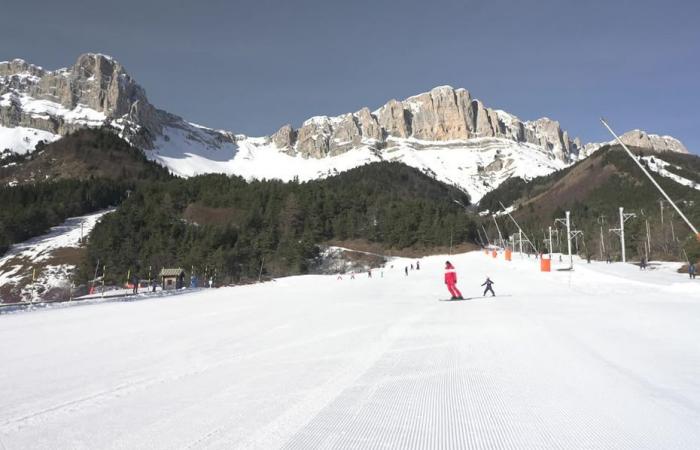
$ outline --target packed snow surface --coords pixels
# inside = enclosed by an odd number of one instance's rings
[[[456,267],[465,301],[449,301],[441,278],[445,256],[422,258],[420,271],[402,272],[411,261],[398,259],[372,277],[301,276],[258,285],[204,290],[168,298],[74,306],[0,316],[0,357],[4,382],[0,386],[0,440],[6,449],[243,448],[423,448],[574,448],[700,448],[700,282],[673,272],[674,264],[643,272],[633,265],[576,262],[575,272],[538,272],[539,261],[516,255],[510,263],[477,252],[449,257]],[[496,298],[482,298],[480,285],[488,274],[495,282]]]

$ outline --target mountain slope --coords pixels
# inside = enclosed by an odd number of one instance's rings
[[[163,179],[169,176],[166,169],[146,159],[142,152],[121,139],[108,129],[79,129],[53,142],[39,145],[33,153],[12,157],[11,162],[0,160],[0,185],[11,185],[71,179],[82,180],[93,178],[117,179],[121,181],[133,181],[147,179]]]
[[[461,191],[439,182],[404,164],[383,162],[359,167],[330,178],[303,183],[285,183],[278,181],[246,181],[237,177],[207,175],[146,185],[136,191],[95,228],[88,244],[88,257],[82,274],[84,279],[90,277],[98,259],[109,268],[107,279],[116,283],[128,272],[145,275],[149,267],[184,267],[189,274],[192,267],[200,275],[207,267],[227,283],[259,278],[262,267],[264,275],[280,276],[308,272],[318,251],[317,245],[335,241],[356,240],[378,244],[385,249],[415,249],[427,252],[434,248],[476,241],[474,220],[463,211],[470,199]]]
[[[178,175],[189,176],[207,173],[224,173],[259,179],[268,178],[308,180],[325,177],[374,161],[401,161],[446,182],[461,186],[475,201],[513,175],[529,179],[553,172],[597,150],[601,144],[583,144],[561,128],[557,121],[546,118],[526,122],[504,111],[489,108],[464,89],[441,86],[402,101],[391,100],[373,112],[368,108],[335,117],[320,116],[311,118],[297,128],[287,124],[270,136],[254,138],[196,125],[150,104],[145,92],[117,61],[105,54],[82,54],[71,68],[49,71],[21,60],[0,63],[0,148],[22,153],[32,149],[40,141],[51,141],[76,129],[88,127],[107,127],[115,129],[123,138]],[[684,146],[674,139],[636,132],[624,138],[660,150],[684,151]]]
[[[234,141],[233,135],[193,125],[174,115],[156,108],[148,101],[145,91],[126,71],[118,61],[106,55],[95,53],[88,53],[80,56],[72,67],[49,71],[20,59],[0,63],[0,125],[6,129],[19,127],[40,130],[45,133],[38,138],[50,141],[77,129],[88,127],[110,127],[118,130],[121,136],[134,145],[144,150],[154,148],[157,138],[166,138],[173,130],[185,133],[188,139],[198,142],[202,148],[217,149]],[[24,144],[11,150],[21,152],[31,149],[30,143],[23,140]],[[0,149],[9,148],[5,142],[0,142]],[[10,132],[3,130],[0,136]]]
[[[7,252],[0,257],[0,303],[12,303],[20,301],[43,301],[66,300],[71,296],[71,283],[77,267],[86,256],[84,244],[95,225],[110,210],[106,210],[84,216],[70,218],[61,224],[53,227],[45,234],[11,246]]]
[[[662,196],[619,146],[604,146],[598,152],[568,168],[553,174],[528,181],[513,179],[486,195],[478,207],[483,211],[500,211],[499,201],[515,208],[514,215],[524,227],[530,230],[537,241],[542,242],[542,233],[557,218],[564,217],[564,210],[570,210],[576,229],[584,231],[584,241],[580,242],[582,251],[599,258],[603,247],[607,242],[606,253],[618,254],[619,250],[618,240],[607,229],[619,227],[618,208],[622,207],[638,216],[626,223],[628,255],[637,256],[649,253],[658,257],[677,259],[686,259],[683,248],[690,258],[700,256],[700,248],[688,228],[666,202],[660,203]],[[646,149],[632,148],[657,181],[676,202],[693,223],[700,224],[700,157],[670,152],[653,152]],[[649,223],[651,250],[646,243],[646,221]],[[515,232],[507,220],[504,226],[507,232]],[[663,223],[661,207],[665,209]]]
[[[34,284],[38,288],[44,280],[44,287],[58,283],[65,287],[74,268],[84,257],[75,237],[78,232],[90,233],[89,226],[82,227],[83,219],[90,225],[95,221],[81,216],[118,205],[141,183],[146,181],[165,180],[172,178],[164,168],[146,159],[142,152],[106,130],[85,129],[76,131],[52,143],[40,145],[36,151],[26,155],[16,155],[0,160],[0,196],[2,203],[0,210],[0,297],[14,300],[35,294],[21,291],[36,277]],[[41,295],[52,297],[47,287]],[[82,228],[76,232],[75,224]],[[70,240],[72,245],[62,245]]]

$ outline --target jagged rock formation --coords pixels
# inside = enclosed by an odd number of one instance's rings
[[[634,129],[619,136],[622,142],[629,146],[648,149],[660,152],[675,152],[689,154],[688,149],[677,139],[670,136],[662,136],[654,134],[650,134],[642,130]],[[601,143],[589,143],[584,146],[581,153],[583,157],[587,157],[605,145],[616,145],[618,141],[614,140]]]
[[[91,53],[80,56],[71,68],[48,71],[21,60],[0,63],[0,152],[7,148],[16,153],[31,150],[40,140],[51,140],[82,127],[112,127],[121,136],[178,175],[185,176],[214,172],[240,175],[249,178],[312,179],[331,175],[372,161],[397,160],[418,168],[443,181],[461,186],[475,200],[511,176],[528,177],[550,173],[592,153],[603,144],[582,144],[578,138],[572,138],[557,121],[546,118],[526,122],[502,110],[491,109],[464,89],[441,86],[402,101],[391,100],[372,112],[368,108],[335,117],[319,116],[308,119],[297,129],[287,124],[270,136],[254,138],[192,124],[175,115],[156,108],[148,100],[145,92],[116,60],[105,55]],[[662,150],[688,152],[680,142],[670,137],[652,135],[636,130],[622,136],[632,145]]]
[[[120,63],[107,55],[88,53],[80,56],[72,67],[49,71],[20,59],[0,63],[0,125],[6,127],[24,127],[46,131],[58,135],[63,135],[80,128],[107,126],[114,127],[133,144],[145,149],[152,149],[157,138],[163,135],[165,127],[189,129],[190,125],[179,117],[156,108],[149,103],[144,89],[135,82]],[[215,144],[218,137],[196,130],[191,130],[195,140],[199,139],[208,144]]]
[[[581,147],[580,140],[571,140],[567,132],[562,130],[558,122],[545,118],[530,122],[522,122],[518,118],[503,111],[490,109],[478,100],[474,100],[466,89],[455,89],[449,86],[440,86],[428,92],[411,97],[403,101],[391,100],[372,114],[366,107],[354,113],[332,118],[320,116],[308,120],[298,129],[295,140],[292,128],[286,125],[273,135],[273,141],[286,152],[314,158],[336,155],[362,145],[377,146],[390,140],[411,138],[416,140],[439,142],[491,137],[508,139],[540,146],[561,161],[570,161],[576,158]]]
[[[669,151],[683,153],[689,153],[686,147],[678,140],[670,136],[661,136],[653,134],[649,134],[644,131],[636,129],[625,133],[619,138],[627,145],[643,148],[648,148],[657,151]]]

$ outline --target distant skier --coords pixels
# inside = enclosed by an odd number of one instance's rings
[[[642,257],[640,260],[640,270],[646,270],[647,262],[645,257]]]
[[[368,269],[367,274],[368,272],[368,278],[372,278],[372,274],[371,269]]]
[[[408,276],[408,266],[405,266],[405,275]]]
[[[420,263],[418,260],[416,263],[416,270],[420,270]]]
[[[133,294],[137,294],[138,292],[138,285],[139,281],[137,276],[135,275],[133,276],[132,277],[132,292]]]
[[[494,282],[487,276],[487,277],[486,281],[480,286],[486,286],[485,290],[484,291],[483,296],[485,296],[487,292],[491,292],[492,296],[495,296],[495,293],[493,289],[492,290],[492,285],[496,283]]]
[[[410,266],[410,270],[414,270],[414,266],[412,263]]]
[[[689,263],[689,266],[688,271],[690,279],[695,279],[697,270],[695,264]]]
[[[448,261],[446,261],[445,266],[445,270],[444,281],[451,295],[451,300],[462,300],[463,298],[461,293],[456,286],[457,282],[457,278],[456,271],[453,265]]]

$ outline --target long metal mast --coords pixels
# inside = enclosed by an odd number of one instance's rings
[[[619,136],[615,133],[603,118],[600,119],[603,124],[623,148],[629,156],[634,161],[653,184],[662,194],[666,199],[674,208],[687,224],[700,241],[700,233],[698,230],[689,220],[678,207],[675,203],[660,186],[629,149],[622,141]]]

